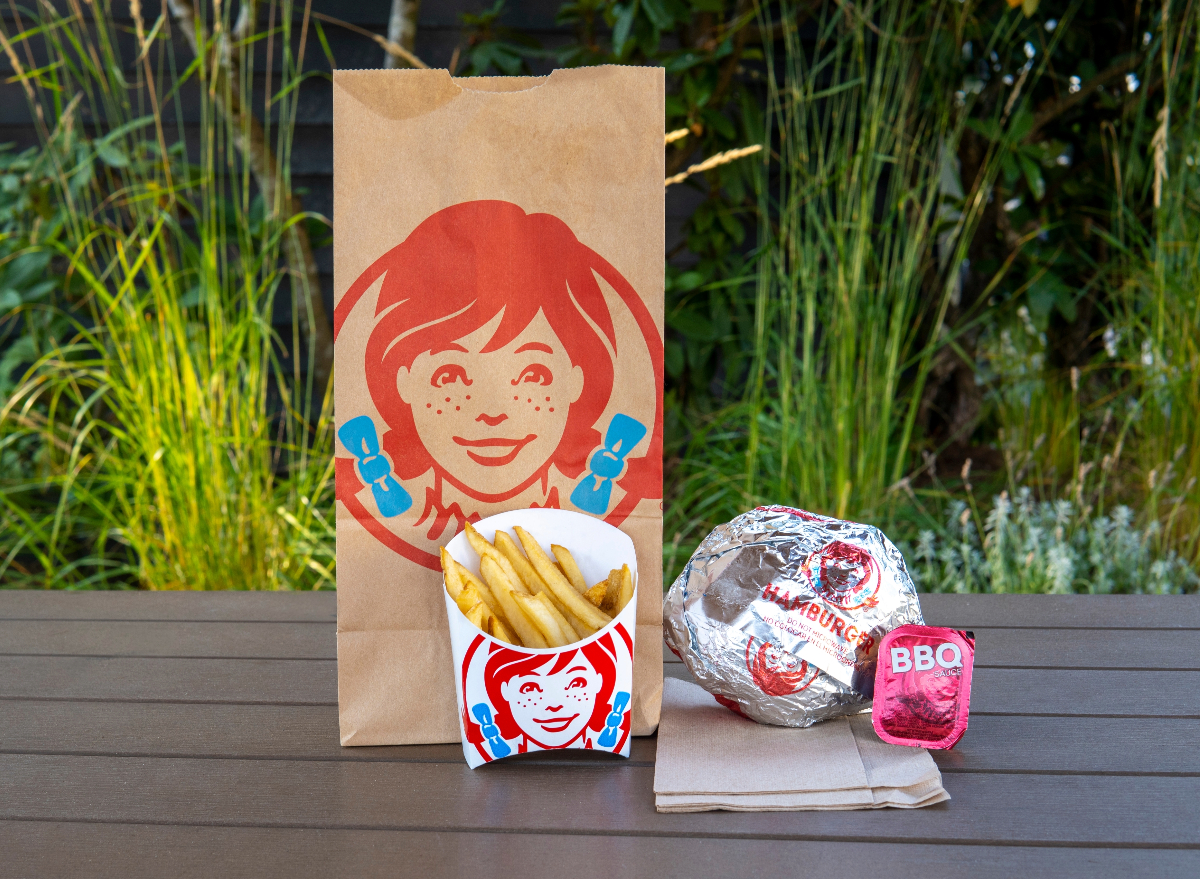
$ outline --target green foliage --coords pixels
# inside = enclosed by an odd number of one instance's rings
[[[832,7],[816,19],[818,39],[806,45],[790,25],[798,11],[784,3],[777,21],[762,20],[759,30],[780,29],[784,55],[777,64],[772,47],[767,49],[767,111],[762,139],[779,144],[777,158],[756,167],[760,251],[752,298],[745,302],[753,331],[742,362],[725,363],[729,373],[748,377],[743,398],[704,420],[679,460],[673,509],[704,510],[709,524],[768,499],[842,517],[886,516],[891,486],[908,473],[915,421],[933,354],[947,342],[946,312],[964,254],[1004,152],[1020,134],[998,109],[988,123],[1005,134],[968,194],[945,185],[944,156],[953,155],[971,109],[954,103],[942,64],[948,52],[942,41],[969,20],[959,4],[889,3],[862,7],[862,17],[846,17]],[[682,522],[667,513],[688,541],[696,520]],[[1009,31],[992,36],[1002,44]]]
[[[1035,502],[1031,489],[1023,486],[1013,500],[1004,492],[994,498],[982,524],[973,506],[958,498],[950,503],[946,522],[940,534],[932,530],[921,531],[916,548],[902,547],[915,582],[920,590],[936,592],[1110,593],[1194,593],[1200,585],[1200,577],[1175,552],[1156,553],[1157,522],[1140,530],[1135,524],[1135,512],[1122,504],[1106,515],[1079,509],[1069,500]]]
[[[8,56],[26,87],[43,146],[28,175],[30,204],[15,204],[14,254],[3,275],[13,290],[30,281],[32,268],[61,267],[40,325],[24,299],[16,314],[27,332],[11,349],[26,367],[0,405],[0,455],[6,464],[0,486],[0,577],[6,585],[174,588],[292,588],[332,583],[332,469],[329,408],[310,411],[311,383],[269,322],[282,281],[280,244],[289,226],[307,218],[287,215],[290,142],[303,49],[297,49],[291,5],[280,3],[276,30],[227,42],[234,26],[227,9],[218,14],[212,36],[202,34],[198,60],[180,71],[158,24],[138,29],[138,44],[120,39],[105,5],[93,21],[41,8],[37,22],[20,16],[5,35],[7,45],[44,53],[56,63],[27,73],[15,52]],[[275,203],[257,197],[241,145],[249,143],[253,118],[229,116],[221,108],[249,105],[253,75],[247,66],[257,39],[271,40],[282,67],[272,99],[281,126],[261,131],[280,161],[271,173]],[[193,80],[211,85],[198,91],[204,131],[198,154],[188,155],[178,93]],[[45,233],[27,223],[42,186],[48,193]],[[223,76],[210,63],[226,51],[238,59],[242,77]],[[137,55],[137,80],[126,81],[122,44]],[[290,350],[303,353],[296,321]],[[81,122],[85,119],[105,121],[93,135]]]
[[[466,37],[453,63],[459,75],[521,74],[547,65],[660,64],[667,74],[666,130],[688,132],[666,148],[668,176],[729,148],[760,144],[764,153],[690,176],[682,185],[700,196],[666,272],[667,574],[674,573],[711,526],[765,500],[873,521],[909,544],[926,588],[1009,591],[1195,591],[1200,549],[1200,248],[1199,11],[1183,0],[1115,6],[1102,0],[1048,0],[1014,9],[1001,0],[797,3],[744,0],[573,0],[559,4],[558,20],[574,37],[554,49],[504,24],[504,0],[462,18]],[[329,400],[316,400],[299,322],[286,340],[269,324],[277,296],[292,295],[279,256],[290,223],[324,234],[322,217],[290,215],[290,145],[302,66],[304,14],[278,0],[271,31],[236,36],[227,4],[205,11],[212,32],[194,64],[173,55],[164,18],[118,34],[102,3],[96,27],[44,5],[4,24],[12,65],[34,108],[42,149],[0,153],[0,573],[4,585],[289,588],[333,583],[333,512]],[[253,104],[254,45],[283,58],[263,136],[278,160],[269,204],[243,158],[248,121],[229,122],[221,106]],[[980,511],[964,467],[961,487],[940,484],[935,465],[950,449],[1005,462],[975,477],[994,500]],[[200,152],[184,148],[179,91],[202,81]],[[946,426],[974,393],[980,415],[955,434]],[[20,65],[27,46],[51,62],[33,71]],[[238,61],[232,79],[213,67],[219,56]]]

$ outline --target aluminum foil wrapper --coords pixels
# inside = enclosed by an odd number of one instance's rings
[[[876,528],[779,506],[754,509],[715,529],[702,542],[668,592],[664,604],[664,639],[699,683],[721,703],[761,723],[797,727],[864,710],[871,703],[880,641],[886,633],[902,625],[923,623],[915,588],[899,550]]]

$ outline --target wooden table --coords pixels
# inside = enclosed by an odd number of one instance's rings
[[[280,876],[644,877],[771,876],[989,877],[1200,876],[1200,598],[1189,597],[926,596],[922,602],[928,622],[974,629],[978,643],[970,730],[956,750],[935,754],[952,801],[916,811],[658,815],[652,792],[655,739],[635,739],[630,761],[592,755],[535,755],[474,771],[466,768],[458,745],[342,749],[338,744],[333,594],[138,594],[0,592],[0,877]],[[686,676],[673,661],[666,673]]]

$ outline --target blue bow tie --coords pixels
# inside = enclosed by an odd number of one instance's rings
[[[620,692],[615,694],[610,713],[607,718],[605,727],[597,739],[598,745],[605,748],[613,748],[617,743],[619,729],[630,700],[630,694],[626,692]]]
[[[604,439],[604,446],[592,454],[588,466],[590,471],[584,475],[570,496],[571,501],[578,509],[597,515],[602,515],[607,512],[615,479],[620,476],[625,466],[625,458],[647,433],[647,429],[638,421],[624,414],[616,414],[611,421]]]
[[[481,728],[481,733],[488,742],[491,747],[494,757],[498,759],[507,756],[511,753],[511,747],[504,741],[498,728],[494,723],[492,714],[489,705],[485,703],[478,703],[472,707],[472,711]]]
[[[338,430],[338,437],[344,445],[357,459],[357,470],[362,480],[370,485],[380,513],[383,517],[390,518],[409,510],[413,502],[411,496],[393,477],[390,462],[380,454],[380,444],[374,423],[369,416],[363,415],[349,420]]]

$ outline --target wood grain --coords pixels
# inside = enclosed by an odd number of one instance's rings
[[[216,620],[333,621],[336,616],[336,597],[334,593],[71,592],[0,590],[0,619]],[[922,594],[920,601],[927,621],[932,625],[982,629],[1009,626],[1028,628],[1127,628],[1200,629],[1200,600],[1193,596],[1063,596]]]
[[[337,700],[335,662],[331,660],[257,660],[34,656],[0,656],[0,700],[4,698],[335,705]],[[972,713],[1062,715],[1200,717],[1200,672],[993,669],[980,667],[973,676]],[[675,663],[664,666],[665,675],[691,679],[681,664]]]
[[[462,750],[458,744],[403,747],[342,748],[338,743],[337,711],[334,706],[190,705],[163,703],[49,702],[14,700],[4,703],[0,715],[0,752],[145,757],[240,757],[264,759],[462,763]],[[943,772],[1022,772],[1128,774],[1148,773],[1200,776],[1200,719],[1088,718],[1071,719],[1012,716],[975,715],[964,739],[952,751],[932,752]],[[633,739],[631,761],[636,764],[653,765],[657,741],[652,737]],[[523,761],[604,760],[602,756],[578,751],[522,757]]]
[[[1150,671],[976,668],[973,674],[970,711],[973,717],[983,714],[1020,714],[1070,717],[1083,716],[1119,717],[1167,717],[1200,718],[1200,672]],[[664,676],[691,682],[695,680],[683,664],[677,661],[664,664]]]
[[[267,592],[223,593],[189,592],[76,592],[20,590],[0,590],[0,620],[56,620],[175,621],[336,622],[336,595],[330,592],[278,593]]]
[[[1200,848],[1200,803],[1193,778],[1020,775],[956,773],[943,777],[953,801],[924,809],[809,813],[800,820],[791,813],[707,813],[665,816],[654,811],[653,770],[618,761],[595,767],[498,764],[474,771],[460,764],[0,755],[0,774],[5,787],[0,819],[262,826],[520,831],[524,832],[688,835],[930,843],[961,841],[1031,844],[1118,845]]]
[[[333,622],[268,621],[264,622],[141,622],[62,620],[11,621],[0,621],[0,655],[38,655],[153,656],[300,659],[336,659],[336,628]]]
[[[335,625],[331,622],[277,621],[208,621],[204,622],[81,620],[0,620],[0,655],[189,657],[226,658],[336,659]],[[1128,669],[1200,670],[1200,630],[1124,630],[1001,628],[976,628],[975,668]],[[668,652],[663,657],[678,660]]]
[[[660,815],[652,809],[654,738],[634,740],[632,761],[579,753],[530,755],[472,772],[464,766],[459,745],[342,749],[338,744],[333,626],[337,600],[331,594],[81,594],[0,592],[0,850],[17,875],[159,876],[464,875],[562,876],[567,863],[573,876],[671,875],[683,865],[689,876],[791,874],[801,862],[812,872],[888,870],[888,876],[1195,876],[1200,868],[1200,628],[1191,606],[1155,597],[1116,597],[1110,600],[1011,596],[924,596],[927,619],[975,630],[978,647],[970,728],[956,750],[934,754],[952,801],[915,811]],[[671,660],[666,674],[687,677],[683,665]]]
[[[182,659],[0,656],[0,698],[16,697],[45,699],[159,701],[337,705],[336,664],[333,660],[294,661],[276,660]]]
[[[806,876],[877,875],[885,864],[888,879],[921,879],[968,876],[972,879],[1011,879],[1016,876],[1092,879],[1099,876],[1157,879],[1192,879],[1200,873],[1200,851],[1103,849],[727,839],[461,832],[282,829],[0,821],[0,847],[14,876],[86,876],[92,879],[141,879],[145,877],[221,877],[225,879],[292,879],[306,877],[478,876],[535,879],[636,879],[685,875],[693,879],[726,879],[744,875],[777,876]]]
[[[986,595],[921,594],[920,602],[926,622],[931,625],[959,628],[981,628],[1011,626],[1061,629],[1082,628],[1127,629],[1131,628],[1200,629],[1200,600],[1196,596],[1102,595]]]

